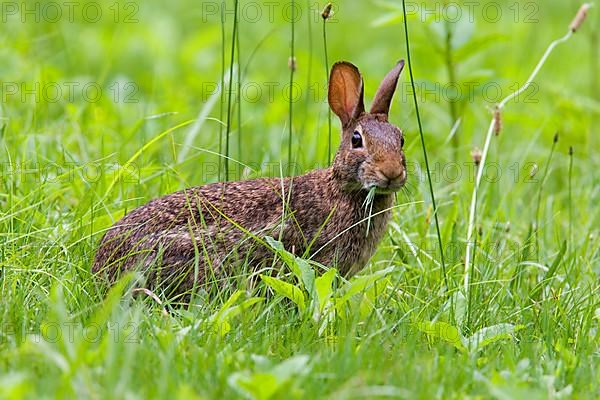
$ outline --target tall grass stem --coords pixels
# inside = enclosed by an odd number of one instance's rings
[[[473,237],[474,228],[476,223],[476,209],[479,189],[492,137],[494,133],[496,125],[496,119],[494,114],[491,120],[486,136],[484,147],[482,152],[480,165],[478,169],[471,198],[467,236],[466,240],[467,242],[465,259],[464,278],[464,288],[466,294],[469,290],[471,264],[474,256],[473,249],[474,248]],[[570,29],[567,34],[562,37],[551,42],[526,82],[522,87],[505,98],[498,104],[497,111],[501,112],[505,105],[528,89],[549,56],[556,46],[566,41],[574,34]]]
[[[220,102],[219,119],[221,122],[223,121],[225,93],[224,89],[225,87],[225,41],[226,37],[225,32],[225,20],[224,7],[221,7],[220,17],[221,27],[221,75],[220,84],[221,88],[220,95]],[[219,146],[218,150],[219,154],[223,154],[223,125],[222,122],[219,126]],[[222,174],[222,164],[220,159],[218,165],[218,179],[221,180],[223,179]]]
[[[446,290],[449,290],[449,283],[446,268],[444,254],[443,244],[441,236],[437,205],[436,203],[428,158],[421,120],[419,110],[413,74],[410,50],[410,44],[405,0],[402,0],[403,15],[407,56],[409,72],[414,102],[420,137],[426,169],[428,180],[430,195],[432,200],[434,220],[435,221],[437,237],[440,251],[440,259]]]
[[[568,183],[568,198],[569,220],[568,237],[569,245],[570,249],[573,249],[573,245],[572,240],[573,242],[572,231],[573,220],[572,197],[572,183],[573,161],[573,148],[571,145],[569,148],[569,160]]]
[[[313,50],[313,39],[312,20],[309,16],[307,19],[307,24],[308,56],[306,80],[306,88],[309,89],[312,82]],[[309,115],[309,111],[311,100],[310,90],[306,90],[305,102],[305,106],[304,111],[305,115]],[[306,132],[307,119],[303,119],[300,131],[304,135]],[[310,0],[306,0],[305,6],[307,10],[310,10],[311,8]]]
[[[293,128],[293,90],[294,74],[296,66],[295,59],[295,50],[294,46],[295,42],[295,4],[294,0],[291,0],[291,32],[290,55],[289,67],[290,71],[289,86],[289,101],[288,118],[289,122],[288,131],[288,168],[291,168],[292,162],[292,150]]]
[[[238,22],[236,32],[236,39],[237,53],[237,133],[238,137],[237,150],[237,159],[240,160],[242,159],[242,95],[242,77],[241,58],[240,53],[241,49],[240,42],[239,24]],[[240,175],[241,178],[241,172]]]
[[[534,236],[535,242],[536,258],[539,262],[539,255],[540,251],[539,242],[539,217],[541,206],[542,194],[544,185],[549,171],[549,167],[558,141],[558,133],[556,133],[551,148],[540,183],[538,190],[535,218],[535,225]]]
[[[445,46],[445,53],[444,55],[447,73],[450,87],[454,87],[456,84],[456,72],[454,60],[452,43],[453,39],[452,22],[446,19],[445,22],[446,37]],[[460,143],[460,139],[458,133],[459,125],[457,125],[457,121],[459,120],[457,108],[457,103],[456,99],[449,99],[448,103],[451,120],[452,129],[454,132],[451,137],[453,157],[453,161],[457,162],[458,156],[458,151]]]
[[[329,83],[329,66],[328,57],[327,36],[326,23],[328,18],[323,18],[323,27],[322,31],[323,35],[324,55],[326,78],[327,85]],[[329,166],[331,163],[332,133],[331,110],[328,106],[327,111],[328,133],[327,160]]]
[[[238,0],[234,0],[234,18],[231,45],[231,52],[229,70],[228,100],[227,109],[226,137],[225,138],[225,181],[229,180],[229,156],[230,144],[231,122],[231,112],[232,104],[231,104],[233,80],[234,73],[233,72],[235,56],[236,39],[238,19]]]

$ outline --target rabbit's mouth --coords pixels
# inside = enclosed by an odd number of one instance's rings
[[[376,194],[384,195],[391,194],[398,192],[402,187],[404,185],[399,185],[398,187],[397,185],[391,186],[391,185],[386,187],[376,186]]]
[[[389,177],[384,174],[380,172],[377,174],[377,178],[374,182],[370,183],[366,189],[370,190],[371,188],[376,187],[376,194],[391,194],[396,192],[400,190],[404,185],[406,181],[407,177],[406,169],[402,169],[402,171],[396,176]]]
[[[403,165],[396,168],[390,168],[384,169],[373,166],[367,166],[363,163],[358,173],[358,178],[356,182],[359,185],[357,189],[369,192],[374,188],[376,194],[392,194],[402,189],[407,179],[407,173],[406,169]]]
[[[375,187],[375,193],[379,195],[393,194],[397,192],[404,186],[404,182],[398,183],[392,183],[388,182],[388,183],[379,182],[375,183],[369,185],[364,188],[368,191]]]

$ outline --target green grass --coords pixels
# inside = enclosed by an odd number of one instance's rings
[[[205,105],[229,67],[232,39],[233,13],[226,14],[224,48],[220,11],[195,2],[161,2],[149,0],[130,10],[123,4],[116,24],[110,1],[100,1],[104,17],[97,23],[86,22],[77,7],[74,22],[22,21],[10,16],[0,31],[0,74],[2,94],[0,119],[0,398],[379,398],[596,398],[600,396],[600,285],[599,132],[600,100],[594,70],[600,13],[592,8],[589,19],[567,44],[556,49],[536,80],[535,91],[504,108],[501,134],[493,138],[478,202],[474,266],[468,298],[462,290],[469,205],[476,172],[469,154],[473,146],[482,146],[494,103],[481,89],[498,85],[503,98],[527,77],[550,41],[564,34],[579,2],[520,2],[517,21],[510,2],[501,2],[504,17],[495,23],[482,19],[482,6],[475,8],[475,23],[458,22],[452,26],[453,81],[478,84],[473,94],[452,102],[452,117],[448,96],[436,95],[436,83],[448,83],[447,26],[409,14],[410,41],[417,88],[429,87],[418,99],[439,214],[449,285],[444,282],[408,73],[403,74],[389,119],[405,131],[410,183],[399,195],[388,235],[366,269],[347,283],[332,270],[320,276],[321,267],[296,259],[271,242],[286,266],[280,280],[264,279],[253,292],[230,292],[224,297],[201,296],[187,309],[140,294],[131,296],[128,276],[110,291],[98,283],[90,273],[91,260],[102,233],[123,214],[157,196],[219,179],[224,163],[218,148],[229,131],[229,177],[277,176],[289,170],[301,172],[327,164],[329,140],[320,24],[323,2],[309,12],[305,2],[295,2],[303,11],[295,26],[296,84],[303,90],[293,105],[292,143],[288,143],[290,26],[282,14],[286,2],[274,7],[271,21],[266,7],[258,21],[240,0],[239,36],[241,74],[224,86],[243,89],[241,103],[227,111],[227,94],[211,108]],[[364,76],[367,105],[384,75],[399,58],[406,58],[400,3],[345,2],[334,6],[335,17],[327,22],[328,62],[346,58],[359,66]],[[57,81],[65,92],[60,100],[9,93],[14,83],[51,89]],[[65,96],[69,82],[95,83],[102,88],[102,98],[91,102],[77,89],[71,102]],[[455,117],[461,118],[458,141],[447,141]],[[209,117],[196,133],[193,121],[205,112]],[[230,113],[233,122],[228,130],[219,119]],[[312,41],[308,40],[308,17],[313,18]],[[131,11],[139,22],[124,23]],[[290,147],[295,166],[286,165]],[[311,89],[306,88],[312,67]],[[192,147],[182,147],[192,137]]]

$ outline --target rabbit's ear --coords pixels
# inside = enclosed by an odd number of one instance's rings
[[[396,89],[398,78],[403,69],[405,63],[404,60],[400,60],[392,70],[385,76],[376,93],[371,108],[370,113],[375,114],[383,114],[387,115],[389,111],[393,95]]]
[[[333,65],[330,75],[328,93],[328,101],[332,110],[340,119],[344,127],[353,119],[358,117],[364,111],[363,90],[363,81],[360,73],[357,67],[348,62],[338,62]]]

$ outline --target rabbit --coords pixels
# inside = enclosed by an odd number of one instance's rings
[[[241,181],[220,182],[187,189],[155,199],[127,214],[107,230],[99,245],[91,271],[112,283],[124,271],[136,270],[145,275],[148,287],[169,288],[169,296],[182,295],[211,281],[230,277],[236,273],[236,265],[245,265],[252,274],[273,262],[274,252],[264,243],[266,235],[279,239],[288,251],[309,257],[320,264],[337,268],[341,275],[349,277],[365,266],[385,233],[397,191],[402,188],[407,178],[403,131],[388,122],[389,107],[405,62],[401,59],[385,77],[378,89],[369,112],[364,109],[362,77],[357,66],[341,60],[332,66],[328,87],[328,101],[331,109],[339,118],[342,128],[340,145],[330,168],[312,170],[304,175],[285,178],[263,178]],[[363,205],[371,188],[376,188],[371,211]]]

